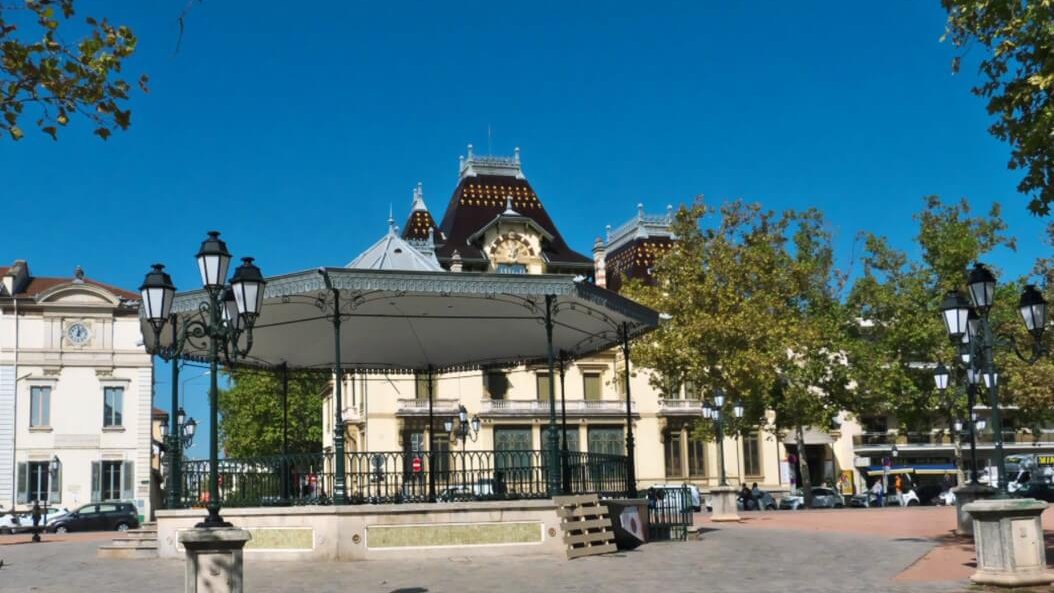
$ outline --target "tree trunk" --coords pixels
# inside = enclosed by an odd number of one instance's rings
[[[804,435],[804,428],[800,423],[796,427],[796,448],[800,474],[802,479],[801,484],[805,508],[811,508],[813,500],[812,491],[811,478],[805,452]]]

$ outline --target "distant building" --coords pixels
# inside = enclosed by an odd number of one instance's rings
[[[133,501],[143,517],[151,516],[152,393],[152,360],[142,346],[138,313],[138,294],[88,278],[78,267],[72,277],[34,277],[27,262],[21,259],[8,267],[0,267],[0,505],[25,508],[38,500],[70,508],[93,502]],[[60,459],[58,475],[51,479],[47,465],[54,455]]]

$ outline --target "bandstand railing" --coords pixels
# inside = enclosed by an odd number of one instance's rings
[[[514,451],[437,451],[431,455],[427,452],[346,452],[345,479],[348,504],[376,504],[533,499],[548,498],[549,456],[545,450],[518,450]],[[219,459],[219,490],[224,507],[246,507],[284,505],[331,505],[334,479],[332,452],[245,458]],[[561,494],[597,494],[603,497],[626,496],[628,463],[624,455],[568,452],[556,469],[560,476]],[[184,460],[182,473],[181,508],[204,506],[208,501],[208,482],[209,464],[207,460]]]

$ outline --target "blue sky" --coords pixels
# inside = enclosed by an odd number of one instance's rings
[[[311,3],[295,9],[287,2],[208,0],[192,5],[179,53],[175,52],[182,0],[116,3],[80,0],[79,10],[133,26],[141,41],[130,72],[150,74],[151,92],[133,99],[133,127],[103,143],[75,121],[57,142],[31,131],[21,143],[0,142],[0,195],[5,226],[0,263],[26,257],[37,275],[69,274],[80,264],[91,277],[135,288],[152,261],[166,262],[181,289],[198,285],[193,255],[206,230],[221,230],[236,255],[254,255],[267,274],[346,263],[384,232],[389,205],[403,221],[415,182],[424,182],[426,200],[438,219],[456,183],[457,158],[471,141],[482,152],[503,153],[521,146],[526,173],[567,240],[587,253],[594,237],[631,216],[638,201],[654,212],[703,194],[712,202],[741,197],[777,209],[819,206],[831,220],[844,266],[850,263],[854,236],[863,229],[887,235],[895,245],[913,251],[914,214],[927,194],[969,199],[980,212],[1000,200],[1019,243],[1018,254],[999,252],[992,261],[1012,275],[1026,273],[1035,257],[1046,254],[1043,219],[1031,218],[1006,166],[1008,147],[989,137],[983,102],[969,93],[975,73],[950,74],[951,47],[939,42],[945,16],[937,1],[790,3],[343,2]],[[203,420],[205,379],[188,383],[188,407]]]

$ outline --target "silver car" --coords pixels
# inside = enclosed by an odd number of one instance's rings
[[[812,487],[813,503],[812,508],[843,508],[845,505],[845,499],[841,494],[831,488],[821,487]],[[779,508],[783,510],[796,510],[804,508],[804,497],[800,495],[793,495],[783,497],[780,502]]]

